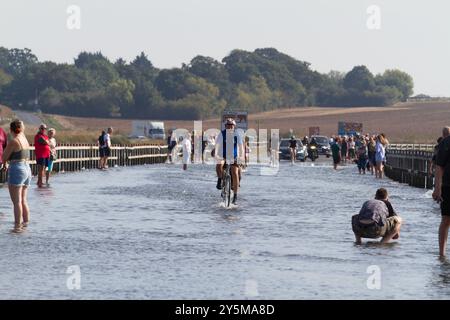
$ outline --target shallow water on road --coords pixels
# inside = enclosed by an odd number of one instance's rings
[[[349,166],[335,172],[327,162],[314,166],[310,163],[291,165],[284,161],[276,175],[261,175],[261,167],[251,167],[244,175],[237,208],[227,209],[220,204],[220,192],[216,190],[214,167],[205,165],[190,166],[186,173],[177,165],[156,165],[54,175],[51,187],[39,190],[33,185],[30,189],[31,223],[26,233],[17,235],[9,233],[13,219],[7,188],[0,189],[0,298],[5,299],[225,299],[385,299],[450,298],[450,263],[438,261],[437,232],[440,219],[439,207],[432,202],[430,192],[398,184],[389,180],[377,181],[370,175],[359,176],[355,167]],[[377,188],[382,186],[389,190],[394,207],[405,221],[399,242],[385,246],[371,243],[355,246],[350,220],[365,200],[373,197]],[[69,290],[67,286],[67,267],[77,265],[81,271],[81,290]],[[377,265],[381,272],[381,289],[369,289],[367,267]]]

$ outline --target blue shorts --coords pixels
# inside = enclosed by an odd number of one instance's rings
[[[40,158],[36,160],[37,165],[42,165],[40,166],[48,167],[50,159],[48,158]]]
[[[47,167],[47,171],[50,172],[53,170],[53,165],[54,161],[49,159]]]
[[[7,173],[7,180],[9,185],[16,186],[24,186],[28,187],[31,183],[32,174],[31,171],[30,165],[25,162],[12,162],[9,167]]]

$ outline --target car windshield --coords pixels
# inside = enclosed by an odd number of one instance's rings
[[[328,144],[329,142],[328,138],[324,137],[314,137],[315,141],[319,144]]]
[[[164,134],[164,130],[160,128],[153,128],[155,129],[150,129],[149,132],[149,134]]]

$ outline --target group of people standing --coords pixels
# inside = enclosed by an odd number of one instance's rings
[[[1,149],[2,169],[6,171],[8,187],[14,210],[14,220],[15,220],[13,232],[20,233],[28,226],[30,213],[27,198],[27,192],[28,188],[31,184],[32,173],[28,161],[30,157],[30,145],[24,133],[25,127],[22,121],[15,120],[10,123],[10,132],[9,137],[3,129],[0,130],[0,139],[2,143]],[[53,163],[56,159],[56,140],[55,138],[56,130],[52,128],[48,130],[46,124],[41,124],[38,132],[34,138],[34,142],[36,158],[36,162],[38,169],[38,179],[37,184],[39,188],[43,187],[43,181],[45,175],[45,184],[49,186],[49,178],[53,167]]]
[[[386,160],[386,149],[389,144],[389,142],[384,133],[376,135],[360,135],[348,137],[344,136],[333,136],[331,139],[331,148],[334,166],[335,170],[340,163],[346,164],[349,161],[357,164],[358,168],[360,174],[366,174],[366,171],[370,171],[377,178],[382,179],[384,175],[384,167]]]
[[[113,133],[113,129],[114,128],[110,127],[106,130],[103,130],[98,138],[97,143],[97,144],[99,148],[99,158],[100,156],[99,165],[99,169],[104,170],[108,169],[108,159],[111,155],[111,147],[112,145],[111,140],[111,136]]]

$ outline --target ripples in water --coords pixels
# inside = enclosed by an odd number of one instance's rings
[[[439,208],[433,203],[430,193],[386,180],[378,181],[370,175],[360,176],[355,167],[349,165],[335,172],[328,163],[290,165],[283,162],[274,176],[272,171],[261,171],[261,167],[251,167],[244,176],[237,207],[225,208],[215,187],[216,180],[213,166],[192,166],[184,173],[179,166],[161,165],[110,169],[106,172],[92,170],[74,174],[63,174],[53,177],[51,188],[38,190],[33,185],[28,196],[32,211],[30,229],[22,235],[11,235],[12,213],[6,188],[0,189],[0,243],[3,257],[0,261],[0,294],[3,298],[122,299],[182,299],[186,298],[237,299],[246,298],[245,285],[250,280],[258,282],[259,299],[319,299],[449,298],[450,265],[437,260],[437,230],[440,219]],[[362,203],[373,196],[378,187],[388,188],[393,205],[405,221],[399,242],[386,246],[369,242],[356,247],[350,224],[350,217],[358,212]],[[66,289],[67,266],[79,265],[82,273],[82,290],[75,292]],[[380,266],[383,281],[381,290],[367,290],[367,268],[372,265]]]

